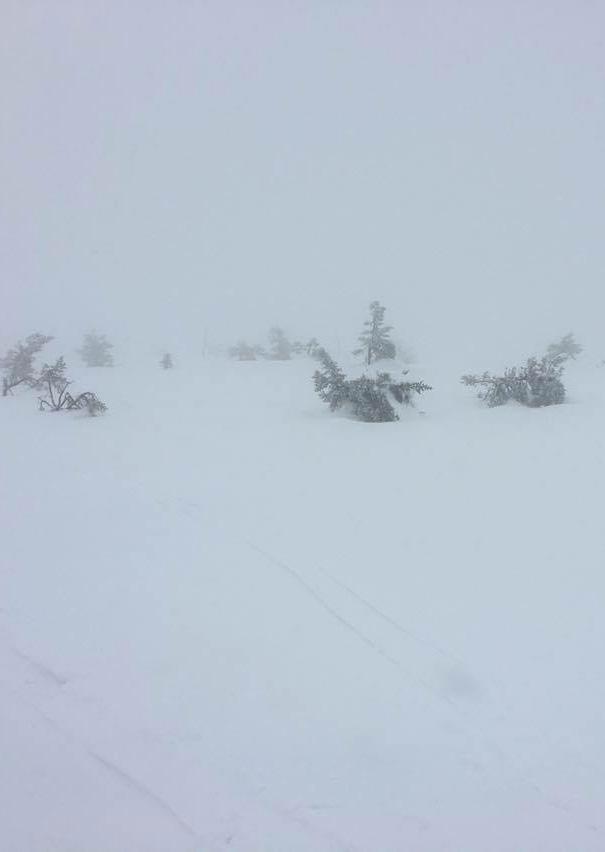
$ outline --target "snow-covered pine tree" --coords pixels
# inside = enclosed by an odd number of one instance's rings
[[[540,407],[559,404],[565,402],[566,392],[562,377],[567,357],[572,357],[565,354],[561,354],[555,357],[545,356],[539,360],[535,357],[528,359],[523,371],[523,377],[527,388],[526,397],[528,401],[524,402],[531,407]]]
[[[480,375],[472,374],[466,374],[461,377],[461,382],[468,387],[478,387],[479,389],[477,394],[478,398],[486,403],[488,407],[497,407],[505,404],[509,401],[515,398],[515,386],[518,380],[517,375],[517,368],[507,368],[502,376],[494,376],[487,371]]]
[[[375,378],[371,378],[364,375],[348,382],[348,399],[351,404],[353,415],[364,422],[392,422],[399,419],[388,397],[390,378],[389,373],[381,373]]]
[[[163,356],[160,362],[160,366],[165,370],[173,369],[174,365],[171,353],[166,352]]]
[[[378,373],[375,378],[364,375],[356,379],[348,380],[342,370],[323,348],[318,348],[317,357],[321,364],[321,369],[316,370],[314,377],[315,390],[323,401],[329,404],[331,411],[346,406],[355,417],[366,422],[390,422],[399,419],[393,405],[393,401],[401,405],[412,405],[413,394],[419,395],[433,388],[423,382],[395,382],[389,373]]]
[[[320,347],[316,351],[316,356],[321,366],[315,372],[313,377],[315,390],[323,401],[327,403],[332,411],[341,407],[348,399],[348,384],[344,373],[331,357],[326,350]]]
[[[392,381],[390,374],[383,374],[387,377],[389,384],[389,391],[398,403],[405,405],[413,405],[414,394],[419,395],[431,390],[433,387],[422,381],[412,382],[407,381],[397,382]],[[409,371],[405,370],[403,374],[405,376]]]
[[[478,397],[490,407],[498,407],[512,400],[529,407],[541,407],[563,403],[566,393],[562,377],[567,356],[560,354],[554,357],[545,356],[540,359],[532,357],[521,367],[507,368],[502,376],[494,376],[487,372],[481,375],[464,375],[461,380],[465,385],[479,387]]]
[[[85,335],[82,347],[78,351],[85,363],[89,367],[108,367],[113,366],[113,358],[111,354],[111,350],[113,346],[107,339],[105,335],[92,331]]]
[[[0,367],[4,372],[2,383],[2,395],[6,396],[16,387],[22,384],[33,386],[36,380],[34,373],[34,358],[53,337],[36,333],[27,337],[24,342],[18,341],[0,360]]]
[[[391,326],[385,325],[384,320],[385,309],[378,301],[370,302],[370,318],[363,323],[365,327],[359,337],[360,347],[353,351],[355,355],[363,355],[366,364],[369,365],[377,360],[386,359],[394,359],[396,355],[396,346],[390,338]]]
[[[576,342],[574,334],[570,332],[559,340],[552,343],[547,347],[546,353],[547,357],[553,359],[561,355],[572,360],[583,351],[582,345]]]
[[[269,357],[274,360],[290,360],[291,357],[292,347],[283,330],[279,327],[275,326],[270,329],[269,334],[269,339],[271,346],[270,355]]]

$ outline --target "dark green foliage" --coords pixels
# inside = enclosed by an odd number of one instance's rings
[[[394,359],[396,355],[396,346],[390,338],[392,327],[384,324],[385,308],[377,301],[373,301],[370,305],[370,319],[364,322],[364,329],[359,337],[360,347],[354,351],[354,355],[363,355],[365,362],[369,365],[376,360],[385,359]]]
[[[411,382],[389,383],[389,390],[399,404],[409,405],[413,405],[413,394],[420,395],[425,392],[432,390],[431,386],[422,381],[417,382]],[[384,374],[388,376],[390,374]],[[406,371],[404,375],[408,372]]]
[[[36,381],[34,373],[34,358],[47,343],[51,341],[52,337],[37,333],[28,336],[24,342],[19,341],[7,353],[4,357],[0,358],[0,367],[4,372],[2,384],[2,395],[6,396],[16,387],[23,384],[33,387]]]
[[[379,373],[375,378],[364,376],[348,381],[342,370],[323,348],[319,348],[316,353],[322,367],[314,373],[315,389],[321,399],[327,403],[332,411],[347,406],[355,417],[366,422],[391,422],[399,419],[392,402],[406,405],[412,405],[413,396],[422,394],[432,388],[423,382],[394,382],[389,373]]]
[[[319,348],[316,355],[322,367],[316,371],[313,378],[316,391],[322,400],[327,403],[332,411],[342,406],[348,399],[348,385],[345,375],[335,362],[323,348]]]
[[[506,369],[503,376],[492,376],[489,372],[485,372],[479,376],[470,374],[462,376],[461,380],[464,385],[471,387],[479,387],[478,398],[486,402],[489,407],[497,407],[505,404],[509,401],[515,398],[516,391],[515,386],[517,382],[516,368]]]
[[[566,392],[562,379],[565,359],[569,356],[562,354],[555,357],[546,356],[539,360],[535,358],[529,358],[524,369],[524,376],[527,398],[526,404],[533,407],[539,407],[560,404],[565,401]]]
[[[391,422],[399,419],[388,397],[389,385],[390,378],[389,374],[384,373],[375,378],[364,376],[347,382],[348,400],[351,405],[353,415],[364,422]]]
[[[565,399],[565,389],[562,378],[566,356],[561,354],[555,357],[544,356],[540,361],[536,357],[529,358],[524,366],[506,369],[502,376],[494,376],[486,372],[480,376],[472,375],[464,375],[461,381],[468,386],[476,386],[480,388],[478,395],[490,407],[501,406],[512,400],[529,407],[541,407],[563,403]]]
[[[583,347],[575,341],[574,334],[570,332],[559,340],[552,343],[547,347],[546,354],[549,359],[554,359],[560,356],[574,360],[576,356],[583,352]]]

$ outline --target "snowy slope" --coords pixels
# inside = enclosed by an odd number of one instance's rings
[[[95,389],[111,408],[104,418],[39,413],[29,392],[0,401],[2,555],[0,637],[0,848],[9,852],[332,852],[525,852],[605,849],[604,645],[602,500],[605,468],[605,374],[572,365],[569,404],[545,410],[485,409],[457,381],[458,372],[419,371],[437,389],[397,424],[368,425],[330,414],[313,395],[310,363],[212,363],[181,365],[172,372],[124,367],[77,373],[80,386]]]

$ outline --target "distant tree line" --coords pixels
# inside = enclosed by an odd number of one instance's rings
[[[396,359],[398,350],[391,336],[392,326],[385,324],[385,308],[376,300],[369,305],[369,315],[358,338],[359,344],[352,354],[361,358],[366,372],[349,378],[314,336],[304,343],[299,340],[290,341],[282,327],[274,326],[269,330],[267,346],[240,341],[228,351],[230,356],[241,361],[253,361],[261,358],[276,361],[287,361],[296,356],[307,356],[318,361],[319,365],[313,376],[315,391],[333,412],[341,408],[364,422],[391,422],[398,419],[398,407],[410,406],[421,395],[432,389],[426,382],[407,380],[408,370],[404,370],[400,379],[376,367],[377,363]],[[461,380],[464,385],[478,389],[478,397],[490,407],[497,407],[512,401],[533,409],[565,402],[566,394],[563,378],[566,364],[584,350],[571,332],[550,344],[542,357],[529,357],[524,364],[505,369],[502,374],[484,373],[463,375]],[[2,379],[2,396],[6,397],[20,386],[41,391],[39,406],[42,411],[84,410],[91,415],[103,413],[107,407],[91,390],[73,394],[64,356],[38,370],[35,364],[36,357],[54,337],[35,332],[13,345],[0,360]],[[104,334],[92,331],[86,334],[78,351],[87,367],[113,367],[112,344]],[[159,360],[162,370],[171,370],[174,366],[172,354],[166,351]]]
[[[316,338],[312,338],[305,343],[297,339],[290,341],[284,330],[278,326],[274,326],[268,330],[268,346],[258,343],[252,344],[242,339],[229,349],[230,358],[241,361],[255,361],[261,359],[277,361],[287,361],[296,356],[306,355],[310,357],[316,357],[319,344]]]

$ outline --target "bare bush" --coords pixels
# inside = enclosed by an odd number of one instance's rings
[[[68,389],[72,382],[65,375],[66,365],[64,360],[61,356],[53,365],[44,364],[36,381],[36,387],[46,390],[45,396],[39,397],[39,407],[41,411],[46,410],[55,412],[65,410],[86,410],[91,417],[104,413],[108,408],[93,392],[87,391],[74,397]]]

